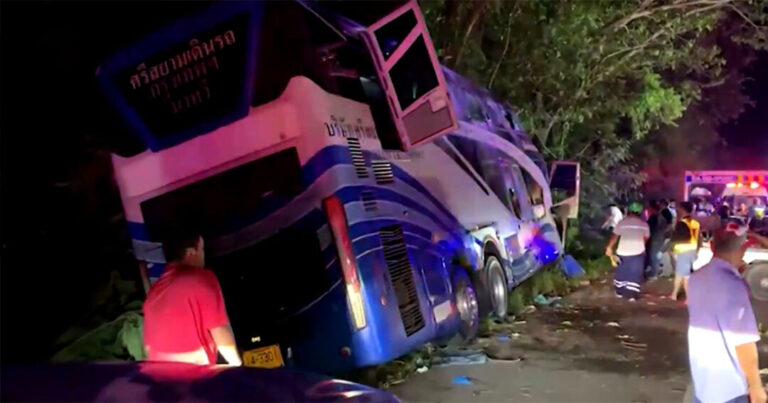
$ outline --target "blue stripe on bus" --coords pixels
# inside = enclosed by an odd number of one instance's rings
[[[349,234],[351,239],[355,239],[372,233],[378,233],[381,227],[392,225],[400,225],[404,231],[414,233],[429,239],[432,237],[432,232],[422,227],[409,222],[405,222],[388,218],[378,218],[359,222],[349,226]]]
[[[130,221],[127,221],[127,225],[129,234],[131,238],[135,240],[146,241],[151,241],[146,227],[143,223],[139,223]]]
[[[382,188],[374,188],[367,186],[347,186],[335,192],[344,205],[346,203],[360,201],[360,191],[368,189],[375,189],[377,200],[381,200],[394,202],[406,207],[417,211],[426,216],[449,232],[455,229],[457,224],[453,225],[445,222],[439,218],[430,210],[408,197],[391,190]]]
[[[396,178],[401,180],[423,195],[428,199],[444,214],[454,223],[458,226],[458,219],[418,181],[397,165],[391,164],[393,174]],[[366,155],[369,160],[374,159],[379,157],[369,151],[364,151],[364,155]]]

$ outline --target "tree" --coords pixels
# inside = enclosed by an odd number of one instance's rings
[[[724,80],[724,57],[717,41],[706,40],[719,26],[728,25],[730,38],[740,43],[748,42],[755,47],[767,47],[768,18],[759,0],[635,0],[618,2],[610,0],[575,1],[528,0],[506,1],[489,0],[466,2],[444,0],[426,2],[422,5],[439,54],[446,65],[488,87],[500,98],[518,107],[525,127],[539,141],[546,156],[551,159],[574,159],[582,162],[584,213],[592,217],[607,200],[628,197],[638,189],[643,179],[632,153],[633,147],[646,141],[649,133],[661,127],[674,125],[691,103],[700,99],[703,89],[716,86]]]

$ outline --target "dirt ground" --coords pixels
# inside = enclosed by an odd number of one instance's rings
[[[564,299],[560,305],[541,307],[518,322],[495,325],[491,334],[480,338],[468,350],[483,350],[491,360],[483,364],[432,367],[425,373],[415,374],[405,382],[391,387],[392,392],[407,402],[447,402],[451,401],[474,402],[526,401],[531,402],[683,402],[689,382],[686,340],[687,310],[683,304],[660,298],[672,291],[669,280],[657,280],[646,285],[642,300],[630,302],[616,298],[608,281],[603,280],[582,288]],[[768,367],[768,344],[761,346],[761,364]]]

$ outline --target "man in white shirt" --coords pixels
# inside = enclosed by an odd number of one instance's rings
[[[617,296],[625,298],[633,302],[639,297],[640,285],[644,282],[645,256],[645,244],[650,235],[649,225],[641,218],[643,207],[641,203],[631,202],[628,208],[628,215],[617,224],[605,252],[608,257],[614,257],[613,247],[618,242],[618,247],[615,253],[621,259],[614,275],[614,285]]]
[[[603,224],[601,228],[609,231],[613,232],[614,229],[623,218],[623,214],[616,204],[608,204],[608,212],[609,214],[606,220]]]
[[[716,230],[712,244],[714,255],[712,261],[692,275],[690,279],[688,343],[690,366],[696,402],[706,403],[713,402],[765,403],[767,398],[759,373],[757,345],[760,336],[750,300],[748,287],[737,269],[743,265],[744,245],[747,237],[746,228],[729,222],[725,227]],[[758,236],[756,241],[767,241]]]

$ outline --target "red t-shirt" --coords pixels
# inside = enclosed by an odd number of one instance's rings
[[[200,364],[216,364],[217,350],[209,330],[229,323],[219,283],[214,273],[206,269],[172,263],[168,265],[165,272],[152,286],[143,305],[144,319],[144,342],[148,349],[148,361],[179,361]]]

